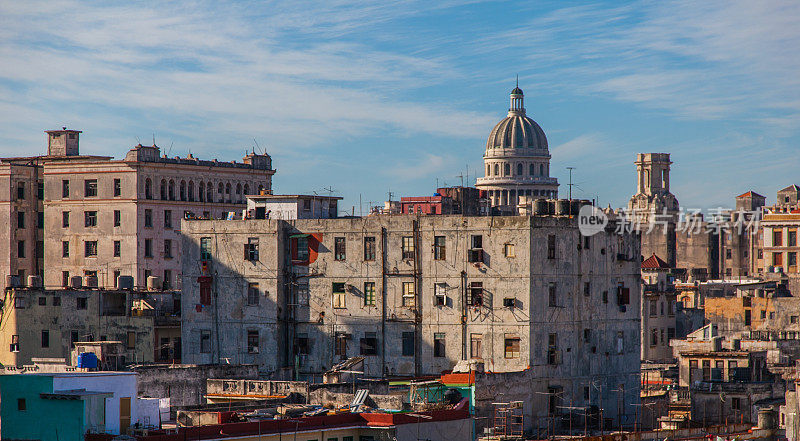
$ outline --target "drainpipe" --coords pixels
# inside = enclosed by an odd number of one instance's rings
[[[381,266],[382,270],[381,293],[381,350],[380,354],[381,358],[381,370],[382,376],[386,376],[386,358],[385,354],[386,350],[386,293],[387,271],[386,265],[387,243],[387,232],[386,227],[381,227]]]
[[[421,359],[420,354],[422,347],[422,300],[419,267],[420,269],[420,244],[419,219],[412,221],[414,249],[413,271],[415,299],[414,307],[415,339],[415,349],[414,353],[415,365],[415,376],[421,375]]]

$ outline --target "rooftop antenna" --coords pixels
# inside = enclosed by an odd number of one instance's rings
[[[573,185],[572,180],[572,171],[576,168],[574,167],[566,167],[569,171],[569,185],[568,183],[569,189],[569,198],[571,201],[572,197],[572,189]]]
[[[471,184],[470,183],[469,176],[469,166],[470,165],[466,164],[466,177],[467,185]],[[462,186],[463,188],[463,184],[462,182]]]
[[[518,88],[519,83],[518,80],[519,75],[517,73],[516,78],[516,87]]]
[[[153,146],[156,146],[154,131],[152,134]]]
[[[388,195],[388,201],[391,202],[392,200],[392,198],[394,194],[389,188]]]
[[[328,196],[331,197],[334,192],[336,192],[336,190],[331,187],[333,186],[329,186],[327,187],[323,187],[322,191],[323,190],[324,190],[328,192]]]
[[[139,137],[137,136],[135,136],[136,140],[137,140],[137,144],[141,145],[141,142]]]
[[[262,150],[260,146],[257,142],[256,138],[253,138],[255,145],[255,146],[259,148],[259,152],[260,151]],[[254,148],[253,150],[253,154],[255,154]]]
[[[174,140],[173,142],[171,142],[170,146],[167,152],[167,155],[168,157],[171,152],[171,150],[174,144]],[[155,141],[154,144],[155,146]]]
[[[464,175],[463,173],[459,173],[461,174],[454,176],[460,178],[461,182],[461,187],[463,187],[464,181]]]

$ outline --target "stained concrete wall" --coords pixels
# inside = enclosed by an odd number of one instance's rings
[[[0,361],[4,365],[19,366],[31,363],[32,358],[62,358],[69,361],[73,332],[77,333],[77,341],[98,340],[114,340],[123,342],[125,363],[152,362],[154,357],[154,317],[130,315],[131,292],[88,290],[47,290],[26,288],[5,290],[1,321],[3,326],[0,332]],[[19,336],[19,352],[8,351],[14,335]],[[108,302],[123,307],[110,314],[104,307]],[[126,348],[129,331],[135,334],[134,348]],[[86,309],[78,309],[78,298],[85,299]],[[43,330],[48,332],[47,347],[43,343]]]
[[[531,386],[519,392],[538,397],[531,402],[531,424],[547,414],[547,408],[534,392],[557,386],[573,403],[582,401],[585,388],[603,381],[605,390],[624,388],[626,396],[635,397],[638,390],[640,304],[639,235],[615,235],[614,226],[586,241],[578,232],[576,220],[565,217],[372,216],[358,219],[197,221],[184,221],[185,249],[183,319],[184,357],[210,361],[217,353],[198,354],[199,333],[206,330],[222,358],[254,361],[266,375],[286,366],[299,377],[317,376],[345,357],[360,355],[362,339],[372,332],[379,344],[375,355],[363,354],[365,376],[438,374],[463,359],[482,358],[488,372],[526,372]],[[201,306],[196,279],[201,273],[198,248],[201,237],[211,237],[214,249],[209,272],[214,278],[212,305]],[[310,263],[292,262],[292,236],[317,237],[319,243]],[[267,288],[258,306],[245,306],[246,286],[254,281]],[[259,237],[259,262],[246,261],[241,252],[249,237]],[[247,329],[275,338],[260,339],[259,354],[245,353]],[[468,262],[468,252],[474,236],[482,236],[483,262]],[[364,237],[375,237],[375,260],[364,260]],[[476,282],[481,284],[482,305],[470,305],[467,298]],[[434,258],[434,237],[443,237],[447,248],[441,261]],[[333,304],[332,283],[342,283],[346,288],[343,301]],[[365,302],[364,283],[375,283],[375,305]],[[336,238],[344,238],[346,256],[338,260],[334,254]],[[403,302],[403,284],[414,288],[414,306]],[[413,350],[403,355],[403,332],[413,335]],[[506,339],[519,338],[519,352],[506,350]],[[416,250],[403,256],[403,238],[410,238]],[[335,354],[336,335],[344,336],[344,354]],[[299,286],[308,286],[308,300],[297,294]],[[437,283],[445,297],[442,305],[436,302]],[[473,353],[473,339],[481,338],[480,353]],[[556,245],[551,259],[548,245],[551,235]],[[626,288],[629,304],[619,301]]]
[[[170,398],[170,406],[174,408],[204,404],[207,391],[207,379],[212,378],[241,379],[258,379],[258,368],[254,365],[184,365],[141,365],[132,367],[133,372],[138,373],[138,395],[144,397],[151,397]]]

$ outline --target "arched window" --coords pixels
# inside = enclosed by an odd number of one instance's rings
[[[166,180],[162,179],[161,181],[160,188],[160,192],[161,200],[167,200],[167,184]]]
[[[244,195],[246,195],[250,194],[249,186],[250,185],[246,183],[244,186]]]
[[[198,195],[199,197],[199,201],[202,202],[205,200],[205,184],[201,181],[199,185],[199,191]]]
[[[170,180],[169,183],[168,192],[169,200],[175,200],[175,184],[173,180]]]
[[[238,203],[241,203],[243,199],[242,198],[242,187],[241,183],[237,183],[236,188],[236,199]]]
[[[210,181],[206,186],[206,202],[210,202],[208,203],[214,202],[213,193],[213,185]]]
[[[150,178],[147,178],[145,182],[145,198],[148,199],[152,199],[152,182]]]
[[[540,176],[544,176],[544,166],[545,165],[541,164],[539,166],[539,174]]]
[[[186,182],[182,180],[180,183],[179,190],[179,196],[181,201],[185,201],[186,199]]]
[[[491,166],[487,164],[486,167],[486,176],[490,176],[491,174]]]
[[[531,163],[529,166],[529,174],[530,176],[534,176],[535,172],[535,168],[534,164]]]
[[[523,174],[523,166],[520,162],[518,165],[517,163],[517,175],[520,176]]]
[[[510,164],[506,163],[505,165],[504,163],[504,174],[505,176],[509,176],[511,175]]]
[[[224,202],[224,192],[225,188],[223,183],[220,183],[219,182],[217,192],[218,190],[218,198],[219,202]]]
[[[195,189],[194,182],[190,180],[188,186],[188,200],[190,201],[194,201],[195,199]]]
[[[499,166],[500,165],[496,164],[494,166],[494,172],[495,176],[499,176],[500,174],[499,170]]]

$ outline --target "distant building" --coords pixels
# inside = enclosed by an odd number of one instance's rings
[[[642,263],[641,268],[642,278],[641,327],[642,333],[641,360],[656,363],[668,363],[674,360],[670,346],[668,342],[676,337],[676,293],[669,265],[654,254]]]
[[[536,122],[527,116],[524,104],[524,93],[518,86],[511,91],[508,115],[493,128],[488,138],[484,156],[485,176],[477,179],[476,187],[481,190],[485,190],[492,206],[502,212],[515,212],[521,196],[532,198],[545,198],[554,199],[558,197],[558,183],[556,178],[550,177],[550,156],[547,139],[543,130]]]
[[[447,215],[460,214],[471,216],[486,214],[487,208],[483,203],[485,200],[482,195],[484,192],[472,187],[446,187],[444,188],[438,188],[436,193],[432,196],[414,197],[401,197],[400,204],[400,213],[405,214],[422,214],[426,215],[437,214],[443,214]]]
[[[21,366],[30,364],[34,358],[57,358],[69,361],[79,342],[115,341],[121,344],[106,369],[120,369],[127,364],[158,361],[167,362],[179,362],[181,349],[180,316],[180,294],[172,291],[166,292],[129,291],[124,290],[12,288],[6,290],[0,333],[0,364],[7,366]]]
[[[338,202],[342,197],[311,195],[283,195],[263,194],[261,195],[247,195],[247,217],[254,219],[282,219],[286,220],[299,219],[338,218]]]
[[[0,282],[5,286],[29,286],[28,276],[39,277],[29,285],[43,285],[48,288],[89,286],[114,288],[119,275],[133,276],[136,286],[145,287],[149,277],[156,277],[164,289],[179,289],[180,271],[180,219],[186,217],[220,218],[230,211],[242,211],[245,207],[245,196],[270,191],[273,171],[270,156],[251,153],[246,155],[241,163],[200,160],[190,154],[184,158],[163,156],[158,146],[137,145],[119,161],[107,156],[81,155],[79,151],[80,131],[64,129],[47,131],[48,150],[46,155],[0,159],[0,223],[7,228],[0,232],[0,254],[5,260],[0,263]]]
[[[114,435],[127,434],[132,426],[160,428],[159,399],[137,398],[137,374],[130,372],[61,372],[57,373],[24,373],[0,375],[0,394],[3,398],[0,402],[0,435],[1,439],[83,440],[86,433],[106,433]]]

